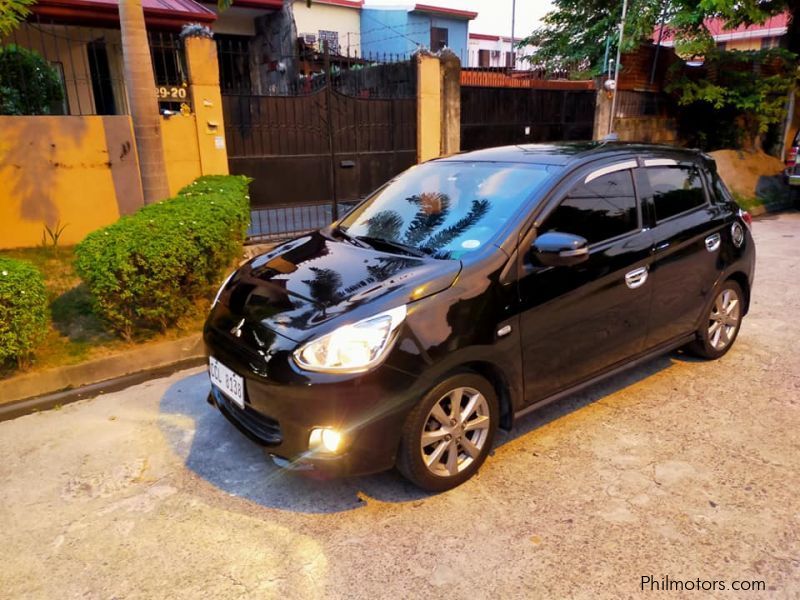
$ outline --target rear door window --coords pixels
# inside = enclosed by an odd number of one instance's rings
[[[638,169],[640,180],[640,193],[643,201],[650,199],[655,213],[655,220],[659,222],[691,210],[706,204],[706,197],[700,172],[695,166],[659,166]]]
[[[638,215],[636,199],[630,170],[626,169],[607,174],[577,185],[569,192],[559,205],[545,220],[539,229],[539,233],[554,231],[570,233],[584,237],[589,243],[593,244],[631,232],[638,228]]]

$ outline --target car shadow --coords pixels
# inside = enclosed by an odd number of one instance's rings
[[[334,479],[329,479],[302,472],[287,471],[276,466],[262,448],[245,437],[206,401],[209,385],[206,373],[202,372],[179,380],[167,390],[160,402],[159,426],[172,448],[188,468],[210,484],[229,495],[242,498],[265,507],[303,513],[334,513],[357,509],[368,499],[391,503],[404,503],[420,501],[430,496],[405,480],[394,470],[370,476]],[[511,432],[499,432],[495,448],[527,435],[556,420],[648,378],[678,362],[696,360],[683,354],[674,353],[656,358],[539,409],[517,420]],[[483,468],[491,468],[490,462]]]

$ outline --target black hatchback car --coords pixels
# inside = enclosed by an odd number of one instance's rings
[[[334,225],[282,244],[240,267],[221,286],[204,329],[212,388],[209,399],[239,430],[258,443],[282,466],[341,474],[363,474],[396,467],[424,490],[441,491],[462,483],[477,471],[490,451],[497,427],[510,428],[517,417],[640,361],[682,347],[704,358],[719,358],[732,347],[749,305],[755,253],[748,214],[737,207],[708,156],[693,151],[647,145],[581,144],[516,146],[483,150],[439,159],[412,168],[386,184]]]

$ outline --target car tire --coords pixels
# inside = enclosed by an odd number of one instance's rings
[[[397,467],[405,477],[419,487],[430,492],[442,492],[456,487],[474,475],[483,463],[491,450],[499,420],[499,408],[497,395],[492,385],[484,378],[472,372],[461,372],[446,378],[427,393],[409,415],[405,423],[398,452]]]
[[[711,360],[720,358],[730,350],[737,338],[741,325],[744,308],[745,296],[741,287],[738,283],[732,280],[725,280],[715,291],[709,304],[704,311],[704,318],[696,333],[696,340],[687,346],[687,350],[696,356]]]

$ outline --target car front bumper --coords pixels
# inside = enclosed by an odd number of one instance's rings
[[[207,345],[207,352],[243,377],[245,385],[245,408],[241,408],[212,385],[208,400],[241,432],[264,449],[279,466],[296,470],[314,471],[334,476],[362,475],[386,470],[393,466],[405,417],[417,401],[414,377],[384,364],[369,373],[337,380],[331,376],[321,377],[315,382],[279,383],[253,374],[223,347]],[[311,430],[317,427],[333,427],[343,434],[342,451],[332,454],[308,448]]]

